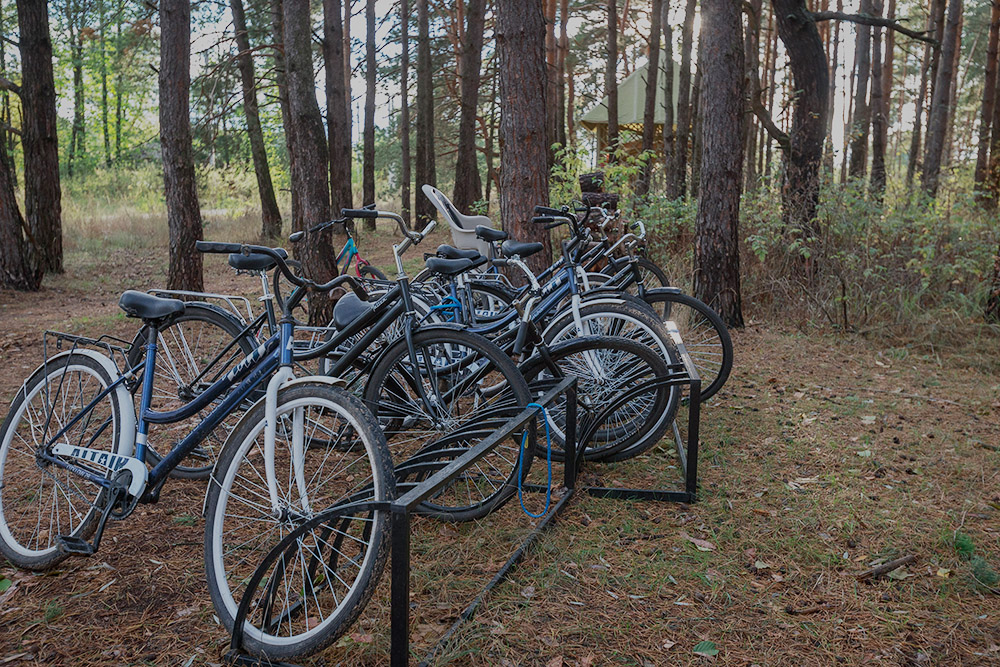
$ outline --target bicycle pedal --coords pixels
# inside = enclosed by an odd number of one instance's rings
[[[88,557],[93,555],[96,551],[94,545],[82,538],[71,536],[60,535],[56,537],[57,547],[61,553],[73,556]]]

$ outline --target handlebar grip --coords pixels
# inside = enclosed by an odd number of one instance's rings
[[[556,227],[560,226],[566,223],[562,222],[553,222],[555,223],[546,224],[544,228],[546,230],[555,228]]]
[[[436,220],[430,220],[423,230],[420,232],[421,238],[426,237],[430,233],[431,233],[436,226]]]
[[[562,216],[566,215],[566,211],[559,209],[549,207],[541,206],[535,206],[533,211],[537,214],[545,216],[545,215],[552,216]]]
[[[295,243],[301,240],[305,235],[305,231],[298,231],[293,233],[289,237],[289,242]]]
[[[548,224],[553,223],[557,220],[553,216],[549,215],[543,216],[537,216],[532,218],[532,223],[537,224]],[[563,224],[563,220],[557,223],[559,224]]]
[[[349,218],[374,219],[379,217],[378,211],[376,210],[361,208],[363,209],[351,209],[345,208],[341,210],[341,216]]]
[[[244,245],[237,243],[211,242],[198,240],[196,243],[196,248],[199,252],[206,253],[217,253],[222,254],[241,253]]]

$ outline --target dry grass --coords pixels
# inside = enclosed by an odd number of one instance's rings
[[[441,663],[459,665],[650,665],[703,663],[781,665],[1000,665],[1000,597],[979,582],[1000,567],[1000,382],[987,360],[996,356],[997,340],[986,334],[932,351],[855,337],[810,335],[759,324],[735,335],[737,362],[730,384],[703,412],[700,500],[692,506],[575,498],[558,524],[444,650]],[[112,525],[97,557],[66,561],[60,571],[38,576],[0,565],[0,575],[14,583],[0,598],[0,660],[13,665],[218,664],[228,639],[214,620],[203,576],[201,486],[172,480],[158,506],[143,506],[129,521]],[[117,296],[123,288],[162,285],[167,262],[160,220],[125,218],[68,225],[67,274],[49,279],[38,296],[0,292],[0,412],[40,356],[39,331],[49,327],[127,335],[137,327],[116,313]],[[531,525],[514,502],[480,524],[453,527],[418,519],[413,540],[413,644],[416,658],[431,647]],[[386,580],[355,631],[306,665],[378,665],[387,663]],[[660,448],[647,457],[613,466],[588,466],[584,481],[664,486],[678,477],[668,450]],[[206,288],[254,294],[253,280],[232,276],[221,259],[206,259]],[[891,577],[859,582],[854,575],[880,560],[915,553],[917,561]],[[390,229],[362,236],[359,244],[382,268],[389,268]],[[220,220],[207,228],[211,239],[253,238],[253,224]],[[697,642],[712,641],[720,652],[714,659],[692,653]],[[712,551],[701,551],[681,533],[711,542]]]

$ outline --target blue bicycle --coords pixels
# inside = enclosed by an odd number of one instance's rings
[[[368,295],[351,276],[341,276],[321,285],[295,275],[279,253],[267,247],[198,242],[200,252],[258,254],[270,257],[296,289],[285,301],[278,331],[180,408],[160,413],[149,408],[156,379],[158,329],[166,322],[184,312],[185,302],[132,291],[125,292],[118,305],[130,316],[142,320],[145,345],[138,362],[121,370],[109,354],[128,359],[128,350],[103,341],[55,333],[70,349],[46,359],[21,387],[0,430],[0,552],[17,567],[45,571],[69,556],[90,556],[97,551],[109,519],[126,519],[140,503],[156,503],[169,474],[224,418],[238,408],[246,410],[223,448],[211,479],[206,507],[205,562],[210,593],[220,620],[231,632],[245,585],[263,556],[288,534],[331,506],[348,507],[342,515],[313,529],[275,565],[271,577],[281,592],[251,603],[244,629],[247,649],[263,657],[279,660],[316,651],[332,642],[355,620],[374,590],[388,554],[389,516],[384,510],[350,509],[358,501],[391,501],[396,491],[388,445],[371,413],[331,377],[293,378],[293,309],[309,288],[326,291],[346,285],[362,300]],[[147,470],[149,425],[177,423],[207,409],[203,421]],[[141,382],[140,408],[137,414],[129,386]],[[265,396],[248,407],[249,398],[266,386]]]

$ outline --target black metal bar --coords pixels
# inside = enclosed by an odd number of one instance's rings
[[[694,495],[685,491],[681,491],[646,489],[624,488],[594,487],[582,487],[588,494],[595,497],[628,500],[645,500],[667,502],[691,503],[695,500]]]
[[[575,489],[579,462],[577,455],[578,446],[576,430],[577,414],[577,392],[576,385],[574,384],[565,389],[566,401],[566,422],[564,450],[566,454],[564,460],[564,484],[567,489],[571,490]]]
[[[691,382],[691,399],[689,403],[687,460],[686,464],[686,489],[693,498],[697,492],[697,475],[699,440],[700,418],[700,391],[701,381],[696,373]]]
[[[472,602],[466,608],[419,664],[419,667],[428,666],[437,653],[454,634],[462,624],[471,619],[487,595],[498,585],[503,582],[518,563],[523,559],[527,552],[539,537],[551,524],[556,516],[563,508],[574,493],[573,488],[568,488],[566,492],[529,534]],[[392,648],[395,657],[395,641]],[[394,661],[393,667],[397,666]]]
[[[410,575],[410,530],[408,509],[404,506],[398,510],[394,504],[392,512],[391,531],[391,625],[390,633],[391,645],[390,667],[406,667],[409,662],[409,620],[410,606],[409,597]]]

